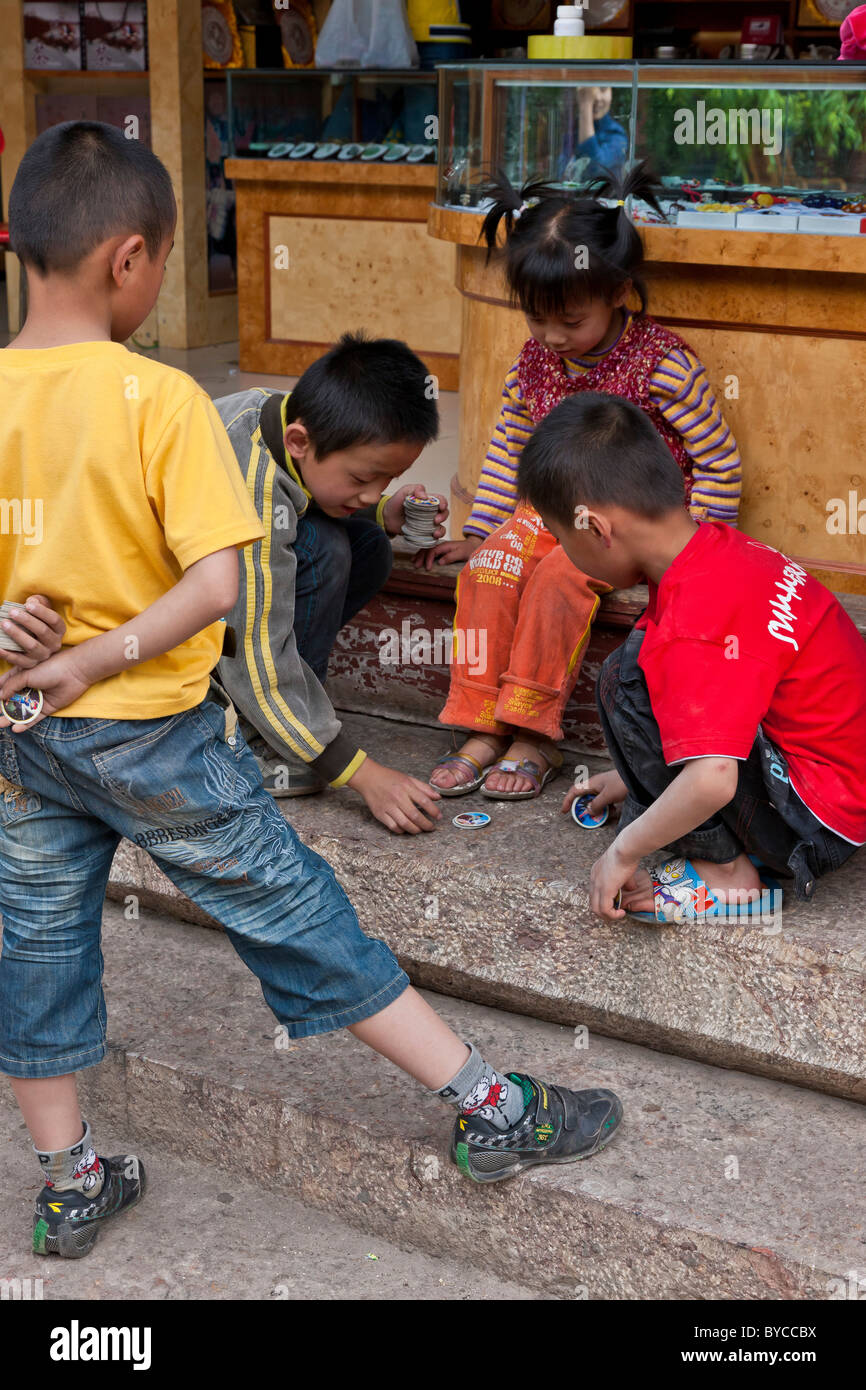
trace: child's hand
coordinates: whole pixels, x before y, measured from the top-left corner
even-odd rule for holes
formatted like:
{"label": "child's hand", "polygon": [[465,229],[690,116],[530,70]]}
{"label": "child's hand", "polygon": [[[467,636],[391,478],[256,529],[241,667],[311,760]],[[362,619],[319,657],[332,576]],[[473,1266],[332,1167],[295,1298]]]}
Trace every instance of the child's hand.
{"label": "child's hand", "polygon": [[69,648],[26,670],[8,672],[0,683],[0,699],[5,699],[20,690],[29,687],[43,691],[43,707],[37,719],[25,725],[14,723],[0,713],[0,728],[12,727],[13,733],[26,732],[48,715],[60,712],[81,696],[93,682],[81,671],[77,648]]}
{"label": "child's hand", "polygon": [[443,540],[434,546],[416,553],[412,560],[416,567],[430,569],[436,564],[464,563],[482,543],[482,536],[472,536],[461,540]]}
{"label": "child's hand", "polygon": [[616,839],[593,865],[590,874],[590,907],[594,913],[605,920],[616,921],[626,917],[625,909],[613,906],[620,889],[629,889],[633,887],[633,877],[639,865],[639,860],[630,861],[623,858],[617,848]]}
{"label": "child's hand", "polygon": [[53,610],[44,596],[37,594],[27,598],[24,603],[12,610],[12,619],[4,619],[0,627],[25,650],[19,652],[0,650],[0,657],[21,670],[29,669],[42,662],[60,650],[66,626],[61,616]]}
{"label": "child's hand", "polygon": [[565,797],[561,809],[562,813],[569,813],[575,800],[589,793],[594,793],[594,799],[588,803],[588,810],[594,815],[599,815],[604,808],[621,804],[627,796],[627,787],[616,770],[591,776],[583,785],[571,787]]}
{"label": "child's hand", "polygon": [[392,832],[416,834],[421,830],[428,831],[433,830],[435,821],[442,818],[436,804],[440,796],[432,787],[407,774],[380,764],[368,756],[347,784],[359,792],[374,816]]}
{"label": "child's hand", "polygon": [[383,510],[382,517],[384,528],[389,535],[397,535],[405,522],[403,505],[407,497],[415,496],[419,498],[436,497],[440,505],[436,513],[434,535],[445,536],[444,522],[449,514],[447,501],[444,496],[437,494],[429,494],[423,485],[413,485],[409,484],[401,488],[388,499]]}

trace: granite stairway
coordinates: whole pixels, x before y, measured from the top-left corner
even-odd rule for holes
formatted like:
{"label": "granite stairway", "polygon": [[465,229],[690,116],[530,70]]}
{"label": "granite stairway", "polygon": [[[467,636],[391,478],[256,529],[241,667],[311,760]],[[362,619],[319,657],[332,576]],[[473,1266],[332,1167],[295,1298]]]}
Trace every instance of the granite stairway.
{"label": "granite stairway", "polygon": [[[586,886],[591,864],[615,834],[614,824],[586,833],[559,812],[567,782],[564,776],[530,804],[489,801],[479,794],[442,802],[443,820],[436,832],[412,837],[392,837],[348,790],[278,803],[302,838],[333,864],[369,933],[386,936],[416,983],[452,996],[604,1034],[722,1066],[787,1080],[846,1098],[866,1101],[866,915],[862,909],[866,859],[858,854],[805,905],[786,892],[781,917],[738,927],[708,922],[686,927],[601,922],[589,912]],[[428,576],[399,561],[390,586],[342,635],[332,661],[329,689],[351,732],[373,757],[426,779],[448,736],[434,721],[447,685],[447,667],[432,660],[382,667],[383,633],[445,632],[453,614],[453,571]],[[598,666],[640,611],[641,593],[628,590],[605,598],[566,721],[567,767],[602,768],[603,742],[591,692]],[[124,842],[114,862],[110,892],[196,923],[207,921],[194,905],[180,896],[144,851]],[[460,832],[450,822],[457,810],[485,808],[493,819],[483,831]],[[856,618],[866,627],[866,601],[854,600]]]}
{"label": "granite stairway", "polygon": [[[127,1218],[106,1230],[65,1296],[78,1297],[294,1297],[272,1291],[297,1243],[290,1230],[298,1208],[366,1233],[368,1251],[381,1252],[379,1242],[441,1260],[443,1274],[456,1269],[467,1299],[825,1301],[866,1297],[866,1227],[861,1196],[865,1111],[861,1105],[783,1082],[696,1062],[616,1039],[437,994],[427,996],[461,1035],[473,1038],[486,1055],[567,1085],[610,1086],[623,1098],[625,1118],[614,1143],[587,1163],[538,1170],[486,1188],[465,1179],[447,1157],[453,1113],[345,1032],[291,1043],[276,1027],[258,987],[223,934],[143,909],[135,920],[118,904],[107,904],[104,931],[110,1050],[104,1063],[81,1074],[83,1108],[101,1145],[141,1155],[151,1176],[151,1195]],[[8,1165],[0,1175],[5,1276],[59,1278],[54,1262],[28,1255],[33,1173],[21,1163],[21,1185],[10,1195]],[[17,1152],[25,1147],[16,1112],[0,1105],[0,1134]],[[360,1274],[326,1297],[362,1297],[367,1280]],[[238,1270],[238,1292],[224,1288],[230,1270]],[[249,1225],[257,1221],[260,1256],[256,1257]],[[209,1267],[217,1293],[200,1288]]]}
{"label": "granite stairway", "polygon": [[[115,859],[104,923],[110,1057],[81,1078],[90,1123],[142,1151],[249,1176],[269,1192],[336,1215],[362,1230],[559,1299],[834,1299],[866,1296],[866,1221],[862,1199],[862,1156],[866,1134],[866,953],[862,855],[821,887],[812,904],[784,904],[782,920],[733,929],[707,923],[687,927],[598,922],[587,909],[588,869],[614,830],[582,831],[558,809],[567,782],[560,778],[535,803],[491,803],[477,796],[443,804],[443,821],[432,834],[393,838],[348,791],[279,803],[300,836],[333,864],[369,933],[386,938],[415,982],[456,1028],[491,1057],[568,1085],[611,1086],[623,1096],[626,1120],[614,1144],[588,1163],[536,1172],[486,1189],[466,1181],[448,1161],[449,1116],[436,1101],[346,1033],[288,1043],[220,929],[178,893],[141,849],[124,842]],[[382,632],[448,627],[450,575],[420,576],[403,565],[380,600],[360,615],[334,654],[330,687],[350,729],[372,755],[424,778],[447,737],[434,723],[448,669],[431,662],[382,673]],[[566,745],[588,769],[603,766],[589,680],[582,680],[569,711]],[[584,667],[590,675],[636,615],[640,594],[618,594],[606,599]],[[480,832],[460,832],[450,816],[473,805],[491,811],[492,823]]]}

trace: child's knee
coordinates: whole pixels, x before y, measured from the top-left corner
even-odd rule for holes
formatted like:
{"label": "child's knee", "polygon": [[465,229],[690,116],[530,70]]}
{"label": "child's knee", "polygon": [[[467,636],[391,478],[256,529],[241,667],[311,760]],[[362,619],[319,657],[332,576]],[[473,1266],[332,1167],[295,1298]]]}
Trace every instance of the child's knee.
{"label": "child's knee", "polygon": [[368,548],[364,556],[364,575],[369,579],[370,587],[378,591],[385,584],[391,573],[394,561],[394,553],[390,538],[381,527],[376,526]]}
{"label": "child's knee", "polygon": [[605,714],[611,717],[615,715],[620,684],[620,672],[622,657],[622,648],[620,647],[608,655],[600,667],[596,689],[597,700]]}
{"label": "child's knee", "polygon": [[316,589],[337,593],[347,588],[352,566],[352,550],[345,528],[325,517],[318,517],[305,528],[303,543],[295,545],[299,560],[311,568]]}

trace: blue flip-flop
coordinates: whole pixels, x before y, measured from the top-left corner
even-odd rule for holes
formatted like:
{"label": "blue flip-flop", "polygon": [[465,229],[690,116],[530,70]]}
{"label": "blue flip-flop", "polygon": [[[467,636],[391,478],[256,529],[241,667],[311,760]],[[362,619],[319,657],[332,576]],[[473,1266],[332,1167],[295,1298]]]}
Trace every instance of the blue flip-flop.
{"label": "blue flip-flop", "polygon": [[768,895],[772,894],[770,909],[774,912],[782,900],[781,886],[762,865],[758,865],[761,875],[762,894],[759,898],[743,904],[729,904],[718,898],[708,887],[687,858],[654,861],[649,870],[653,886],[654,912],[626,910],[629,917],[645,922],[683,923],[689,921],[736,921],[752,919],[764,920]]}

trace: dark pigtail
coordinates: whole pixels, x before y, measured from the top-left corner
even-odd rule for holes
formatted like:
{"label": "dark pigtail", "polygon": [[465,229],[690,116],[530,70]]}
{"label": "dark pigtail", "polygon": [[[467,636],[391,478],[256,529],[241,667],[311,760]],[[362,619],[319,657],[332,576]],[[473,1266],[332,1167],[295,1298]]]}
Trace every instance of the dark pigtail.
{"label": "dark pigtail", "polygon": [[618,174],[608,170],[588,186],[596,190],[595,196],[601,196],[617,200],[625,200],[629,198],[637,198],[647,202],[661,215],[661,209],[657,200],[656,188],[657,184],[646,160],[636,162],[626,170]]}
{"label": "dark pigtail", "polygon": [[[536,180],[516,190],[501,171],[481,189],[493,202],[482,223],[482,235],[488,246],[488,260],[495,246],[498,229],[504,219],[507,235],[504,251],[505,269],[513,301],[532,317],[563,314],[573,302],[599,297],[610,300],[627,280],[631,280],[643,314],[647,306],[646,286],[641,274],[643,251],[640,236],[623,206],[629,197],[639,197],[658,210],[652,177],[645,162],[635,164],[621,177],[609,171],[589,181],[581,190],[570,191]],[[609,207],[603,198],[616,204]]]}
{"label": "dark pigtail", "polygon": [[505,220],[506,231],[510,236],[514,223],[514,213],[519,210],[523,200],[521,195],[512,185],[503,171],[499,170],[494,177],[483,184],[479,191],[483,196],[492,200],[492,205],[487,212],[482,223],[481,234],[488,247],[488,259],[496,244],[497,233],[501,222]]}
{"label": "dark pigtail", "polygon": [[619,266],[633,265],[635,272],[631,276],[641,303],[641,312],[645,312],[647,296],[645,283],[638,271],[643,262],[643,249],[639,234],[626,211],[626,203],[629,198],[637,198],[649,204],[659,215],[663,216],[657,197],[654,181],[646,161],[638,161],[620,175],[609,173],[599,181],[599,196],[619,201],[615,240],[608,253],[612,262]]}

